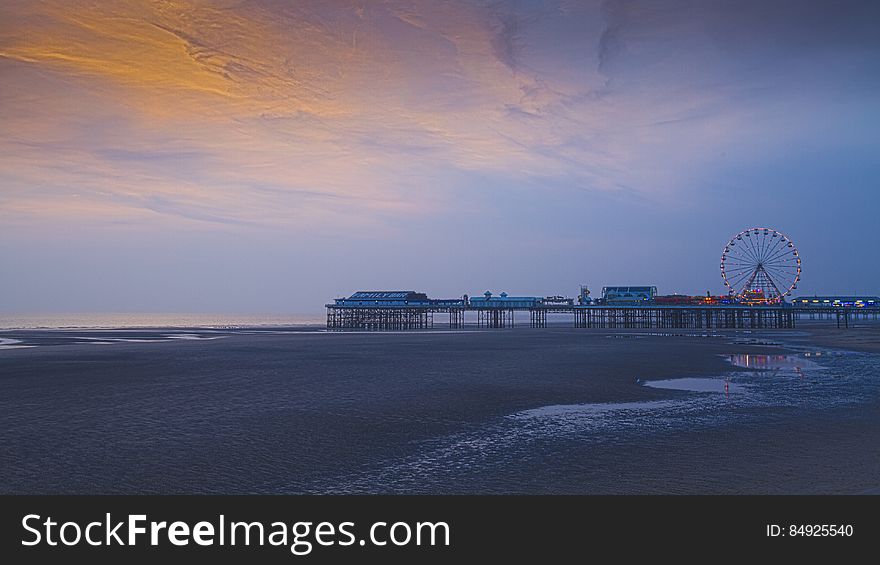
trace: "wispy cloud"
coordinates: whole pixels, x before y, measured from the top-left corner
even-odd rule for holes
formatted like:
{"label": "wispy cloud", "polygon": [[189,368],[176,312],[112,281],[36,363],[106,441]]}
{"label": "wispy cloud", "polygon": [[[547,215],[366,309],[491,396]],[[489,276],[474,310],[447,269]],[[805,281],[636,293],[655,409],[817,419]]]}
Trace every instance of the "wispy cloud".
{"label": "wispy cloud", "polygon": [[0,98],[3,220],[77,214],[108,220],[121,216],[154,222],[159,215],[186,221],[315,229],[324,223],[374,227],[392,213],[434,214],[454,205],[430,180],[451,171],[481,174],[554,188],[561,181],[581,191],[634,193],[650,200],[681,191],[681,166],[696,167],[726,145],[760,130],[760,120],[773,115],[776,102],[753,92],[780,84],[778,67],[766,67],[767,50],[745,62],[730,52],[740,41],[741,26],[761,20],[770,56],[797,61],[797,54],[772,45],[803,36],[789,26],[775,27],[769,9],[737,3],[650,3],[616,0],[601,2],[349,2],[257,0],[246,2],[59,1],[10,1],[0,6]]}

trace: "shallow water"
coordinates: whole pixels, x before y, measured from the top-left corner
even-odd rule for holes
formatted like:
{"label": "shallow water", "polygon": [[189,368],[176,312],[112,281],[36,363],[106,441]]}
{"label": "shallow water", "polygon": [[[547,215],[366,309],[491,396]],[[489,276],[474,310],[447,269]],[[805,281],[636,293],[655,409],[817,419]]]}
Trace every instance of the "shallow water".
{"label": "shallow water", "polygon": [[730,393],[742,392],[746,389],[742,385],[732,384],[726,378],[709,378],[687,377],[683,378],[660,380],[651,380],[643,382],[644,386],[661,389],[689,391],[693,392]]}
{"label": "shallow water", "polygon": [[32,346],[22,344],[22,340],[7,338],[0,338],[0,350],[19,349],[23,348],[32,347]]}
{"label": "shallow water", "polygon": [[202,327],[225,328],[264,326],[293,326],[323,324],[325,320],[324,316],[312,314],[268,315],[213,314],[147,313],[32,313],[4,314],[0,313],[0,329],[46,329],[79,328],[167,328],[171,327],[186,328]]}
{"label": "shallow water", "polygon": [[[634,460],[642,451],[657,456],[656,450],[680,453],[681,432],[689,434],[698,458],[700,448],[707,449],[729,433],[719,431],[734,425],[739,431],[753,429],[756,437],[764,433],[780,413],[794,421],[841,407],[854,410],[862,402],[877,401],[878,385],[871,355],[805,352],[793,355],[751,355],[731,354],[726,357],[735,368],[757,369],[752,372],[731,372],[721,376],[639,381],[637,385],[676,392],[673,399],[634,402],[549,405],[513,413],[485,426],[425,443],[419,454],[403,461],[393,461],[364,475],[337,477],[330,483],[318,483],[313,490],[349,493],[370,492],[378,482],[386,492],[424,492],[445,491],[449,484],[480,484],[493,491],[499,482],[511,492],[727,492],[730,485],[719,483],[707,460],[683,458],[681,473],[698,473],[700,479],[671,476],[661,485],[646,486]],[[579,489],[570,484],[551,487],[538,484],[534,477],[569,477],[573,475],[590,477]],[[535,474],[527,477],[507,473],[486,477],[487,470],[509,469],[524,461]],[[743,453],[738,439],[729,446],[745,460],[760,453],[758,449]],[[808,487],[792,483],[795,492],[812,492]],[[597,463],[587,453],[602,453],[605,459]],[[768,492],[788,492],[784,489],[764,485]],[[821,365],[809,359],[822,358],[833,363]],[[620,469],[621,475],[608,474],[608,469]],[[825,428],[829,440],[835,431]],[[680,396],[680,391],[695,393]],[[655,444],[646,450],[644,443]]]}

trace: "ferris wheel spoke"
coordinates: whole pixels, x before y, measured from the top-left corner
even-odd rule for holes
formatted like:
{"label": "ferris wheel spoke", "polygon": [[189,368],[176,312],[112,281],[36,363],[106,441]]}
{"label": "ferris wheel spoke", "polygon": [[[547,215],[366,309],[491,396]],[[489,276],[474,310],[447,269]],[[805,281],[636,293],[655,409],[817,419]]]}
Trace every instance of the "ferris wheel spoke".
{"label": "ferris wheel spoke", "polygon": [[771,264],[777,262],[787,262],[796,263],[798,258],[792,253],[782,253],[770,258],[763,263],[766,264]]}
{"label": "ferris wheel spoke", "polygon": [[799,267],[794,266],[780,265],[773,265],[769,266],[765,266],[766,270],[773,272],[776,272],[792,274],[799,272]]}
{"label": "ferris wheel spoke", "polygon": [[756,247],[756,253],[759,261],[760,261],[764,251],[765,237],[761,233],[757,232],[753,232],[754,236],[754,240]]}
{"label": "ferris wheel spoke", "polygon": [[731,269],[724,269],[726,274],[734,276],[740,274],[744,272],[749,273],[753,272],[756,268],[753,266],[748,266],[744,267],[740,267]]}
{"label": "ferris wheel spoke", "polygon": [[780,250],[773,255],[767,258],[767,262],[768,261],[774,260],[781,257],[784,257],[789,254],[794,256],[794,252],[788,250],[787,245],[786,247]]}
{"label": "ferris wheel spoke", "polygon": [[732,270],[741,269],[745,268],[752,269],[756,267],[756,263],[750,261],[746,262],[739,262],[727,261],[724,265],[725,270]]}
{"label": "ferris wheel spoke", "polygon": [[749,277],[753,275],[754,270],[747,270],[733,273],[728,273],[728,280],[738,282]]}
{"label": "ferris wheel spoke", "polygon": [[733,262],[743,264],[757,265],[757,261],[755,259],[748,256],[740,256],[727,256],[725,260],[728,262]]}
{"label": "ferris wheel spoke", "polygon": [[725,269],[725,272],[731,275],[737,275],[741,273],[745,272],[749,273],[755,270],[755,266],[750,266],[746,267],[742,267],[731,269]]}
{"label": "ferris wheel spoke", "polygon": [[796,267],[784,266],[765,266],[765,269],[770,272],[776,272],[790,274],[798,273],[798,269]]}
{"label": "ferris wheel spoke", "polygon": [[771,271],[770,273],[774,278],[775,280],[784,281],[792,281],[799,277],[799,273],[794,272],[778,271]]}
{"label": "ferris wheel spoke", "polygon": [[779,262],[775,263],[764,264],[765,267],[774,268],[783,268],[796,269],[800,267],[797,263],[789,262]]}
{"label": "ferris wheel spoke", "polygon": [[760,235],[754,235],[755,254],[758,261],[760,263],[763,252],[763,248],[762,239]]}
{"label": "ferris wheel spoke", "polygon": [[771,246],[769,246],[767,252],[764,257],[765,262],[771,258],[779,249],[780,244],[782,243],[782,239],[777,236],[775,241],[773,241]]}
{"label": "ferris wheel spoke", "polygon": [[751,250],[750,241],[749,237],[742,234],[739,234],[727,245],[730,250],[729,256],[750,260],[756,260],[756,258]]}
{"label": "ferris wheel spoke", "polygon": [[791,272],[779,271],[768,270],[768,275],[775,280],[781,281],[793,278],[796,276],[796,273]]}
{"label": "ferris wheel spoke", "polygon": [[758,261],[764,261],[764,255],[767,251],[767,237],[759,235],[757,240],[758,244]]}
{"label": "ferris wheel spoke", "polygon": [[765,266],[790,266],[795,267],[799,266],[799,262],[794,258],[782,258],[769,262],[764,263]]}
{"label": "ferris wheel spoke", "polygon": [[742,283],[754,277],[755,273],[754,271],[750,271],[735,275],[730,279],[731,285],[737,287]]}
{"label": "ferris wheel spoke", "polygon": [[747,235],[745,240],[743,240],[747,242],[745,248],[751,258],[756,262],[760,262],[756,250],[755,246],[751,237]]}
{"label": "ferris wheel spoke", "polygon": [[780,241],[777,236],[774,235],[774,232],[769,233],[771,234],[765,235],[766,245],[766,249],[765,253],[764,258],[770,257],[778,247]]}
{"label": "ferris wheel spoke", "polygon": [[759,239],[759,248],[760,246],[759,255],[759,260],[763,261],[763,260],[766,255],[768,242],[766,236],[762,235]]}
{"label": "ferris wheel spoke", "polygon": [[743,255],[728,255],[726,259],[730,261],[745,263],[755,264],[755,260],[753,258]]}

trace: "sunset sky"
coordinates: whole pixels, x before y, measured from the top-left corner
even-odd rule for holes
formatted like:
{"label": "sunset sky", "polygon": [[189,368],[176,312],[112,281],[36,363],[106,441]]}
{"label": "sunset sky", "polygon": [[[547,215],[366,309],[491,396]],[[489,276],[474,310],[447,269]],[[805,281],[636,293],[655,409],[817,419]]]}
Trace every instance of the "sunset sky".
{"label": "sunset sky", "polygon": [[327,300],[360,289],[414,289],[441,297],[505,290],[513,294],[576,294],[578,285],[655,284],[663,292],[720,293],[719,256],[729,237],[748,226],[769,225],[791,236],[804,258],[801,293],[880,292],[880,226],[880,2],[741,1],[296,1],[3,0],[0,14],[0,312],[98,311],[318,313]]}

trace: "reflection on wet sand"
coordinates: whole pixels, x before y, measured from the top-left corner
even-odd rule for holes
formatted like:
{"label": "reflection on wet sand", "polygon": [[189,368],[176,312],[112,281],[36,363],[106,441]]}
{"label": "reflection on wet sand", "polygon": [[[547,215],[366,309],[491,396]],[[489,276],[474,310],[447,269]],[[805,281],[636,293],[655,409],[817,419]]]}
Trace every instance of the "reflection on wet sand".
{"label": "reflection on wet sand", "polygon": [[818,370],[822,367],[807,357],[821,357],[823,352],[816,352],[814,353],[806,353],[795,355],[737,354],[730,354],[726,356],[729,362],[735,367],[765,371],[774,371],[797,372],[805,369]]}

